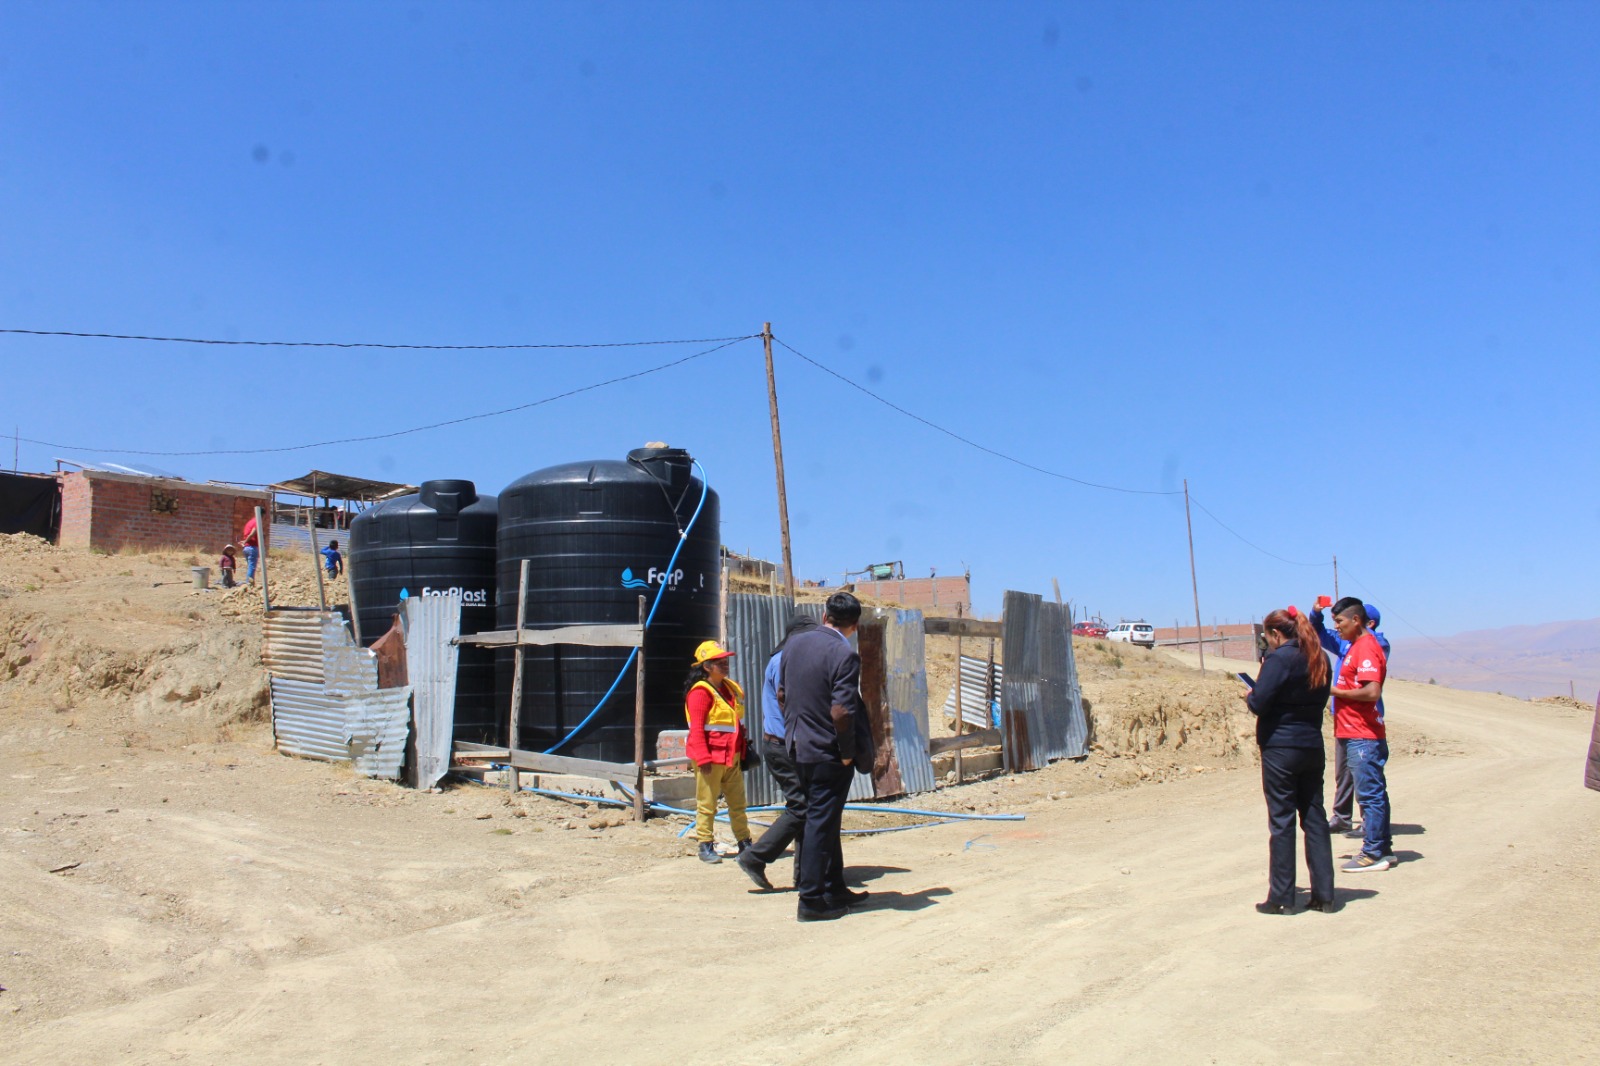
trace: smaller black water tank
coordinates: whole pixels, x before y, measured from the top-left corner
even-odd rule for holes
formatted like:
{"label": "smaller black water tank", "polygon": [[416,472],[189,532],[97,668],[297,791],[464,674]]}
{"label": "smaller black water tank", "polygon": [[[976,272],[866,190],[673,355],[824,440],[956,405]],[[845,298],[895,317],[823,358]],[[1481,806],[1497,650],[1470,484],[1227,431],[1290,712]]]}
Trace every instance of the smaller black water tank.
{"label": "smaller black water tank", "polygon": [[[363,644],[369,646],[388,631],[402,598],[460,589],[463,597],[461,633],[468,634],[492,630],[495,625],[495,578],[498,508],[496,496],[480,496],[470,480],[436,480],[423,483],[419,494],[400,497],[371,507],[352,520],[349,531],[348,572],[360,619]],[[455,739],[494,744],[505,727],[495,709],[494,652],[464,645],[460,650],[455,719]]]}

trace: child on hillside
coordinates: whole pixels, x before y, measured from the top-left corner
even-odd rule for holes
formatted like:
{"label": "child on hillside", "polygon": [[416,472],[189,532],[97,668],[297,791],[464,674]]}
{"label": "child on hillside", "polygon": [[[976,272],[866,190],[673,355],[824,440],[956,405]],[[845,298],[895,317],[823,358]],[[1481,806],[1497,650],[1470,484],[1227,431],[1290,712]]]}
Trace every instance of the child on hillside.
{"label": "child on hillside", "polygon": [[235,556],[236,548],[232,543],[226,545],[218,562],[221,575],[221,587],[226,588],[235,588],[234,572],[235,574],[236,560]]}
{"label": "child on hillside", "polygon": [[335,539],[329,542],[328,546],[320,550],[325,560],[324,564],[327,578],[334,579],[341,575],[343,571],[343,564],[339,549],[339,541]]}

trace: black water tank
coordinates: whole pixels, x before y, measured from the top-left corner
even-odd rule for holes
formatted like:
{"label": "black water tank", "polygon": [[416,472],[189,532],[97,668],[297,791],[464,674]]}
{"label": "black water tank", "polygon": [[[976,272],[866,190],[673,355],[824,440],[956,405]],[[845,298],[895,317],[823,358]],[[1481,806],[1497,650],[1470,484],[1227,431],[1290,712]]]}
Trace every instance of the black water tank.
{"label": "black water tank", "polygon": [[[648,606],[660,591],[662,600],[646,633],[646,746],[651,759],[659,730],[684,728],[683,685],[697,644],[719,633],[720,508],[717,494],[704,488],[686,451],[661,447],[633,450],[625,461],[602,460],[554,466],[522,477],[502,491],[498,565],[499,629],[515,629],[520,561],[529,560],[528,628],[638,623],[638,595],[646,594]],[[635,680],[631,669],[617,681],[628,650],[565,645],[528,648],[524,668],[519,747],[543,752],[564,739],[616,687],[590,725],[558,751],[562,755],[632,762]],[[500,697],[508,708],[512,679],[511,652],[500,652]],[[667,565],[698,506],[699,513],[669,574]]]}
{"label": "black water tank", "polygon": [[[463,597],[461,632],[471,634],[495,628],[494,593],[498,508],[495,496],[480,496],[470,480],[436,480],[423,483],[420,493],[389,500],[368,509],[350,521],[348,571],[360,619],[363,644],[369,646],[388,630],[401,598],[461,589]],[[455,723],[455,739],[496,744],[505,726],[496,710],[494,651],[463,646],[459,655]]]}

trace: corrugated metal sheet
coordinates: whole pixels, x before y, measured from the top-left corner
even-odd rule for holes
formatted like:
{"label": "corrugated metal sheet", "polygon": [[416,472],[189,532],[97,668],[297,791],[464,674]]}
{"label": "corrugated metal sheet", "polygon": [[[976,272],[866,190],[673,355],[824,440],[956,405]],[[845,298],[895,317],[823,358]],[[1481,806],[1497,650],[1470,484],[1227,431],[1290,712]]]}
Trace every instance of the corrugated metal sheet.
{"label": "corrugated metal sheet", "polygon": [[324,653],[323,684],[332,693],[361,693],[377,689],[377,662],[375,654],[357,646],[341,612],[334,611],[325,613],[322,620],[322,634]]}
{"label": "corrugated metal sheet", "polygon": [[[987,659],[962,655],[960,662],[960,682],[962,719],[975,729],[990,728],[996,725],[989,705],[991,700]],[[992,699],[997,702],[1001,697],[1004,671],[1003,664],[994,663]],[[954,722],[956,714],[956,689],[953,685],[944,704],[943,713],[946,720]]]}
{"label": "corrugated metal sheet", "polygon": [[319,684],[324,680],[323,617],[321,612],[274,609],[267,613],[263,630],[262,657],[269,674],[275,677]]}
{"label": "corrugated metal sheet", "polygon": [[461,592],[457,589],[444,594],[412,597],[405,601],[407,669],[413,692],[417,766],[416,788],[430,788],[447,772],[451,758],[458,657],[458,647],[452,643],[460,634]]}
{"label": "corrugated metal sheet", "polygon": [[885,643],[886,691],[894,749],[902,786],[906,795],[934,791],[935,781],[928,749],[929,733],[927,717],[928,697],[923,613],[918,610],[895,610],[886,621]]}
{"label": "corrugated metal sheet", "polygon": [[[773,649],[781,639],[789,621],[795,612],[795,606],[783,596],[746,593],[729,593],[726,599],[726,621],[727,647],[736,653],[730,675],[746,692],[746,727],[753,738],[764,734],[760,697],[764,672]],[[781,792],[764,763],[760,767],[746,773],[746,794],[749,806],[783,803]],[[821,617],[821,605],[804,604],[800,610],[817,618]]]}
{"label": "corrugated metal sheet", "polygon": [[358,772],[374,777],[397,778],[405,757],[406,740],[410,730],[410,687],[377,690],[376,660],[370,651],[357,647],[341,612],[273,610],[266,619],[263,656],[269,672],[274,734],[279,749],[289,754],[353,763]]}
{"label": "corrugated metal sheet", "polygon": [[410,717],[409,709],[410,687],[355,693],[332,694],[321,685],[275,677],[270,680],[275,734],[279,750],[291,754],[334,761],[350,761],[357,771],[367,776],[396,779],[403,764]]}
{"label": "corrugated metal sheet", "polygon": [[1055,759],[1083,753],[1084,720],[1070,645],[1070,624],[1065,607],[1054,603],[1046,604],[1036,595],[1007,590],[1004,595],[1004,660],[1008,668],[1001,690],[1001,727],[1008,770],[1040,769]]}

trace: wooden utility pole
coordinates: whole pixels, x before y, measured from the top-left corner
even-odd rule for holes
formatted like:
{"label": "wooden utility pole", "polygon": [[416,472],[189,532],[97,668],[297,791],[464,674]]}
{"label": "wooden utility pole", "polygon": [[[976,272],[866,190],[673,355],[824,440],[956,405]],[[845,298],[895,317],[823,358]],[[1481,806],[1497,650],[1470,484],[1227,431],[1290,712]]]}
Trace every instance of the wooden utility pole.
{"label": "wooden utility pole", "polygon": [[1333,565],[1333,575],[1334,599],[1336,603],[1340,599],[1337,554],[1332,555]]}
{"label": "wooden utility pole", "polygon": [[522,639],[522,632],[526,623],[526,607],[530,560],[524,558],[520,563],[518,586],[516,629],[517,641],[513,655],[513,675],[507,734],[508,765],[505,772],[507,788],[513,792],[520,792],[520,773],[514,764],[518,741],[518,726],[522,697],[525,649]]}
{"label": "wooden utility pole", "polygon": [[264,520],[263,508],[257,505],[254,509],[254,516],[256,524],[257,550],[257,563],[261,573],[261,585],[264,611],[270,611],[270,599],[267,574],[267,548],[268,538]]}
{"label": "wooden utility pole", "polygon": [[643,794],[645,785],[644,752],[645,682],[645,651],[642,640],[642,635],[647,619],[646,597],[641,594],[638,598],[638,614],[641,633],[641,643],[637,650],[634,734],[634,755],[635,771],[633,809],[635,821],[642,822],[646,820],[646,808]]}
{"label": "wooden utility pole", "polygon": [[792,555],[779,415],[772,350],[773,335],[770,322],[765,322],[762,334],[764,346],[769,406],[773,443],[780,525],[781,548],[786,580],[786,590],[789,600],[793,602],[795,594],[795,580]]}
{"label": "wooden utility pole", "polygon": [[312,552],[313,567],[317,583],[320,610],[326,613],[327,609],[326,593],[320,564],[318,541],[316,530],[316,494],[317,488],[315,474],[312,483],[312,505],[308,515],[308,528]]}
{"label": "wooden utility pole", "polygon": [[1190,509],[1188,485],[1185,477],[1184,482],[1185,508],[1192,586],[1196,614],[1197,636],[1197,650],[1199,654],[1199,664],[1201,672],[1205,673],[1202,623],[1199,605],[1192,532],[1192,519]]}
{"label": "wooden utility pole", "polygon": [[[964,713],[962,689],[962,635],[958,627],[956,638],[955,709],[955,728],[957,739],[964,735]],[[964,781],[963,749],[958,746],[954,751],[953,766],[956,784],[960,784]],[[957,604],[957,619],[963,618],[963,604]]]}

